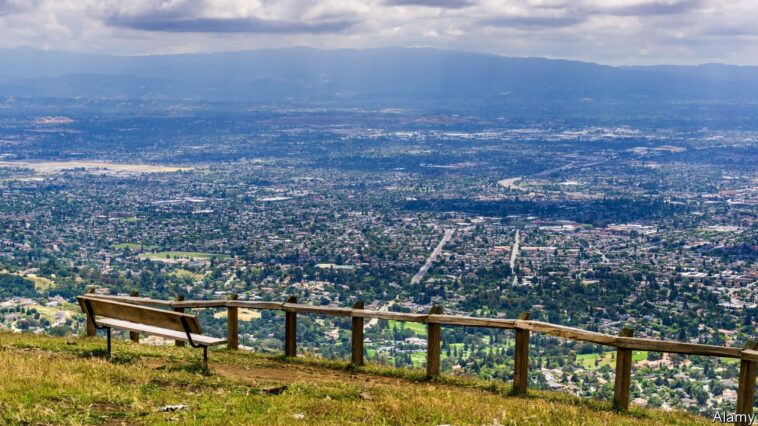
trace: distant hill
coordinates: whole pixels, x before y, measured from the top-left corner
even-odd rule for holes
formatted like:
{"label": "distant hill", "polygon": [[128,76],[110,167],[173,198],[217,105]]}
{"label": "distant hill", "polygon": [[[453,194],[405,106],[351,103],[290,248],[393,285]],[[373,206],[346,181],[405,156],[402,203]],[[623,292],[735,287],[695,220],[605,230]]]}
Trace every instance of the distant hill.
{"label": "distant hill", "polygon": [[448,99],[456,100],[503,99],[588,101],[593,100],[638,101],[702,101],[711,102],[758,101],[758,67],[739,67],[713,64],[698,66],[613,67],[584,62],[538,58],[515,58],[486,54],[419,48],[405,48],[321,50],[308,48],[292,48],[208,54],[192,54],[132,57],[68,53],[21,48],[0,50],[0,95],[40,97],[151,98],[172,98],[238,101],[330,101],[423,100]]}

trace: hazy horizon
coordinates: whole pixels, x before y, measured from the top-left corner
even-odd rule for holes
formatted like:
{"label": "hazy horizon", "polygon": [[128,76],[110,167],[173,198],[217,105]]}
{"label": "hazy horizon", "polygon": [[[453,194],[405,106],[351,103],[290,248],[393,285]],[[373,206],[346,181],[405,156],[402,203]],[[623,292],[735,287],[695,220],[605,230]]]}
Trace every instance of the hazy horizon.
{"label": "hazy horizon", "polygon": [[575,59],[563,57],[557,57],[530,55],[519,56],[473,50],[467,50],[428,46],[406,46],[358,47],[317,47],[302,45],[269,48],[265,47],[246,49],[236,49],[198,52],[164,53],[131,53],[121,54],[117,52],[84,52],[72,50],[39,48],[34,46],[23,44],[11,47],[0,48],[0,50],[22,50],[27,49],[42,52],[78,55],[111,56],[128,58],[174,56],[203,55],[230,54],[250,52],[259,52],[283,50],[312,50],[329,52],[334,51],[370,51],[411,49],[430,50],[500,57],[518,59],[544,59],[554,61],[581,62],[585,63],[618,68],[633,67],[648,67],[669,66],[696,67],[713,65],[745,68],[758,67],[758,63],[754,64],[740,64],[724,62],[707,62],[688,64],[662,63],[638,64],[613,64],[589,60]]}

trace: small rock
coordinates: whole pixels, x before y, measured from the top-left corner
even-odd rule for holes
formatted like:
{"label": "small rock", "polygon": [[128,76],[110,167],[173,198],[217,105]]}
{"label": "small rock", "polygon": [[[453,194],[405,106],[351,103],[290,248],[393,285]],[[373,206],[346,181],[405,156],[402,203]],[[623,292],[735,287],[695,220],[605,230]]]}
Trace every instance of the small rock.
{"label": "small rock", "polygon": [[297,420],[303,420],[305,417],[305,415],[301,413],[295,413],[297,414],[293,414],[292,417]]}
{"label": "small rock", "polygon": [[184,404],[177,404],[175,405],[167,405],[161,408],[162,413],[163,412],[173,412],[180,411],[184,410],[188,408],[188,406]]}
{"label": "small rock", "polygon": [[366,392],[361,392],[359,395],[360,399],[365,400],[373,400],[373,396],[370,393]]}

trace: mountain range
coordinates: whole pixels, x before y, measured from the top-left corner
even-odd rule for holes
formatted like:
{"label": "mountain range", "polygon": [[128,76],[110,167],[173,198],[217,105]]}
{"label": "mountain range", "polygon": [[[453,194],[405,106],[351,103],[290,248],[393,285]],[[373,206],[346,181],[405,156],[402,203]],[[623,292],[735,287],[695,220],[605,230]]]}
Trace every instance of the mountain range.
{"label": "mountain range", "polygon": [[758,67],[715,64],[692,66],[638,66],[616,67],[586,62],[537,58],[519,58],[477,53],[420,48],[400,48],[323,50],[310,48],[288,48],[206,54],[129,56],[68,53],[23,47],[0,50],[0,96],[74,98],[151,98],[270,102],[274,101],[467,100],[495,100],[641,101],[758,102]]}

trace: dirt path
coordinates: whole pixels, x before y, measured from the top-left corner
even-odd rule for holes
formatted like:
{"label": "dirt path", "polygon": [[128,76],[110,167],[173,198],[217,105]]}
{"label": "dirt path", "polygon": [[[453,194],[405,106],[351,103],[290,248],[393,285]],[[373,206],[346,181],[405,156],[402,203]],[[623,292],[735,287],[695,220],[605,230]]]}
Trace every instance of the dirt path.
{"label": "dirt path", "polygon": [[299,365],[285,364],[279,366],[275,365],[263,366],[239,366],[224,364],[211,365],[214,374],[226,377],[254,381],[274,382],[280,384],[289,384],[297,382],[325,382],[355,380],[357,375],[335,370],[323,369]]}
{"label": "dirt path", "polygon": [[[209,366],[214,375],[236,380],[240,380],[254,384],[277,385],[287,385],[299,382],[344,382],[401,386],[411,382],[404,379],[379,376],[367,373],[356,373],[306,365],[278,363],[272,362],[261,365],[247,365],[241,366],[229,364],[215,363],[211,360]],[[145,358],[144,362],[151,368],[158,368],[165,365],[165,360],[154,358]]]}

